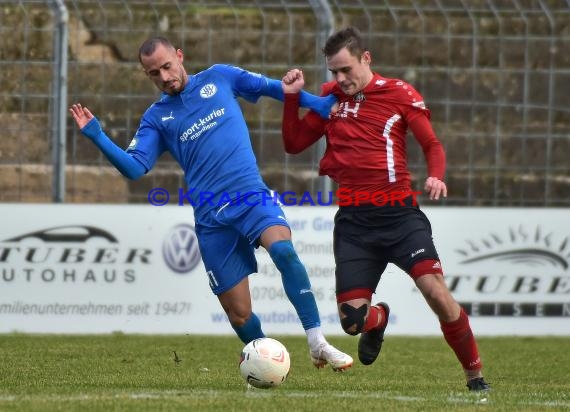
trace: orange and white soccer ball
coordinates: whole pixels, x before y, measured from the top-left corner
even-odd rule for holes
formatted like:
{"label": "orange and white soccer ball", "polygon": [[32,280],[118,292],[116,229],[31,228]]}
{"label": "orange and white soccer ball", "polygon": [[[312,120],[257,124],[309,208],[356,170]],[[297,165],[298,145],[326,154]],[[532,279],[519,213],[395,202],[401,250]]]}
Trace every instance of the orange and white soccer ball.
{"label": "orange and white soccer ball", "polygon": [[275,387],[281,385],[287,378],[290,368],[290,357],[288,351],[282,343],[274,339],[265,337],[253,340],[244,347],[241,354],[239,366],[241,375],[250,386],[263,389]]}

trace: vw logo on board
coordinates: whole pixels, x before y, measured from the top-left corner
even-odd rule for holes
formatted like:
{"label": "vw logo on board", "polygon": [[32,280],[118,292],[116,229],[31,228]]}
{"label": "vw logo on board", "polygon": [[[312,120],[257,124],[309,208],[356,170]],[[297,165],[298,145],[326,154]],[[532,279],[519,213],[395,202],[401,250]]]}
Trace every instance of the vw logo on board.
{"label": "vw logo on board", "polygon": [[201,256],[198,244],[198,240],[195,233],[194,227],[188,224],[179,224],[171,229],[166,236],[163,242],[162,252],[164,260],[168,267],[177,273],[184,274],[193,270],[201,262]]}

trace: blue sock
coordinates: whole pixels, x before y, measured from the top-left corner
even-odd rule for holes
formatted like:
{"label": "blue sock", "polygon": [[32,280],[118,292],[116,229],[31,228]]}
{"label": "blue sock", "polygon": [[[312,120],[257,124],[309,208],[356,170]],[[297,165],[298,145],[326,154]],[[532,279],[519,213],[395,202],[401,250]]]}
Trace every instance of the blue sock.
{"label": "blue sock", "polygon": [[246,321],[244,325],[240,326],[236,326],[232,325],[234,330],[242,342],[246,344],[257,338],[261,338],[265,336],[261,328],[261,323],[258,317],[252,312],[250,318]]}
{"label": "blue sock", "polygon": [[278,270],[281,272],[284,289],[289,299],[293,305],[298,315],[305,330],[320,326],[320,318],[315,298],[311,290],[311,286],[306,269],[300,261],[291,241],[288,240],[274,242],[269,249],[269,253]]}

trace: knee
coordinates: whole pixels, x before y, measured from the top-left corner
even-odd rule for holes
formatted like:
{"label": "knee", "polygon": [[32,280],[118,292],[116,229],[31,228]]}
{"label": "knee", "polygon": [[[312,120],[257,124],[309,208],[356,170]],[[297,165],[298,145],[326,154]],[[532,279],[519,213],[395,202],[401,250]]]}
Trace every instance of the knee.
{"label": "knee", "polygon": [[427,290],[423,293],[426,300],[430,303],[435,305],[440,306],[444,305],[447,300],[449,300],[450,294],[448,290],[444,288],[440,287],[435,287]]}
{"label": "knee", "polygon": [[233,313],[235,314],[228,314],[228,319],[232,326],[237,327],[242,327],[248,320],[251,315],[252,314],[246,315],[241,315],[237,314]]}
{"label": "knee", "polygon": [[439,318],[441,320],[449,321],[457,318],[459,311],[459,305],[455,300],[447,287],[444,283],[437,282],[427,287],[422,288],[421,291],[428,304]]}
{"label": "knee", "polygon": [[282,240],[276,242],[272,244],[268,250],[270,256],[278,268],[282,271],[288,267],[293,264],[300,264],[300,261],[291,241],[289,240]]}
{"label": "knee", "polygon": [[365,323],[368,312],[368,305],[364,304],[360,307],[356,308],[346,303],[341,303],[339,306],[340,320],[342,328],[345,332],[350,335],[357,335],[361,333]]}
{"label": "knee", "polygon": [[229,308],[225,310],[229,321],[232,326],[236,327],[240,327],[244,325],[248,321],[252,314],[252,311],[245,308],[233,307],[234,308]]}
{"label": "knee", "polygon": [[444,281],[443,276],[436,274],[432,275],[426,275],[422,276],[416,280],[416,285],[426,300],[431,304],[442,305],[451,299],[451,294]]}

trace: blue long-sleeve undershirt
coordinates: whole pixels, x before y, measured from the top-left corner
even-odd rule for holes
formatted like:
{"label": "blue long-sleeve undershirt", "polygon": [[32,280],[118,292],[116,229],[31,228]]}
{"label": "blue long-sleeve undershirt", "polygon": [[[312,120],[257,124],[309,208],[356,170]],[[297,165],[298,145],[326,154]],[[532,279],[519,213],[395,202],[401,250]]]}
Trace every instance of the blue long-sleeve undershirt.
{"label": "blue long-sleeve undershirt", "polygon": [[98,120],[94,117],[86,126],[81,129],[81,132],[91,140],[117,169],[122,174],[129,179],[136,180],[146,173],[145,167],[137,160],[113,142],[103,131]]}

